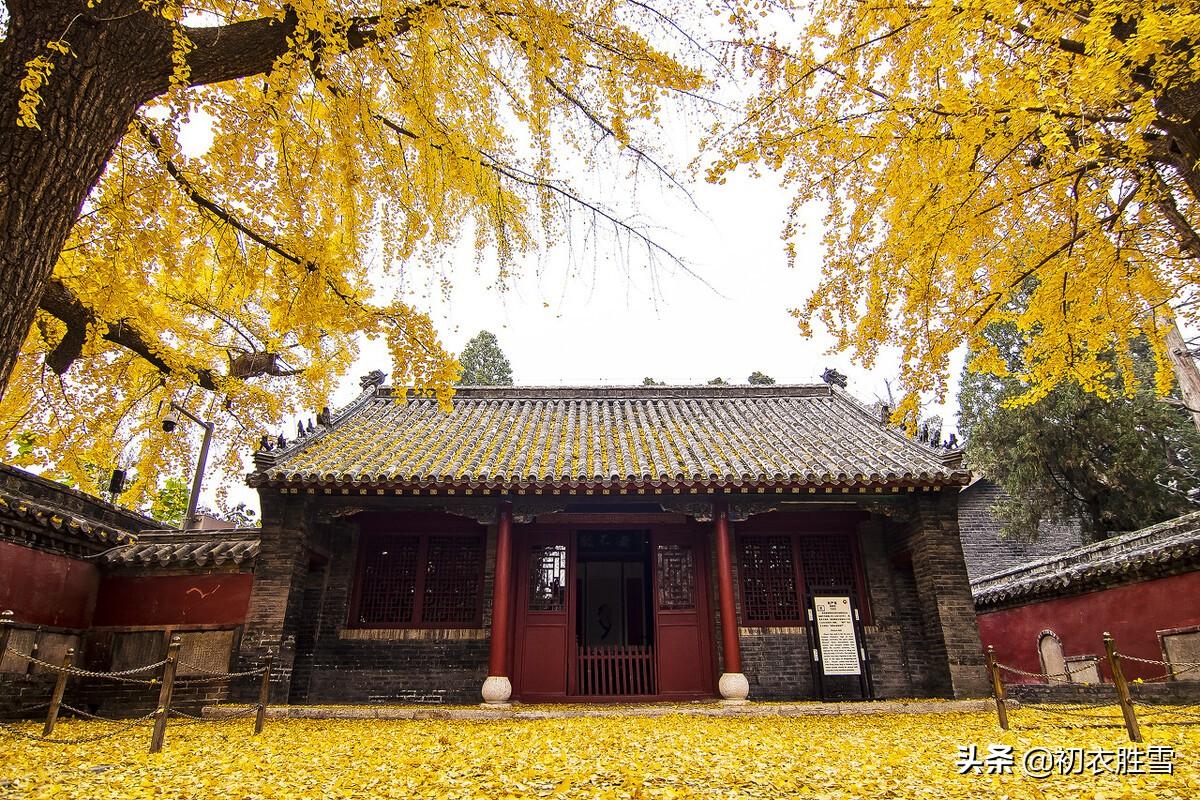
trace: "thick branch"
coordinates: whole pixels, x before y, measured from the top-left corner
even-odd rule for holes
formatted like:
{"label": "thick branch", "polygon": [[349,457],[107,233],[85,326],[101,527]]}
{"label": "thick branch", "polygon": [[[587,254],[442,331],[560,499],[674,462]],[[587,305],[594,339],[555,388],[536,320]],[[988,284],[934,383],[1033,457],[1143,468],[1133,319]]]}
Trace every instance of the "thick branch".
{"label": "thick branch", "polygon": [[[58,374],[64,374],[73,362],[80,357],[86,338],[87,327],[100,321],[94,311],[88,307],[67,286],[53,278],[48,281],[40,302],[40,308],[63,322],[69,330],[46,358],[46,363]],[[166,363],[140,332],[125,320],[108,326],[103,338],[136,354],[166,375],[175,374],[175,370]],[[197,384],[206,389],[216,391],[217,386],[214,374],[211,370],[202,368],[193,370]]]}
{"label": "thick branch", "polygon": [[[51,279],[40,302],[41,309],[63,322],[67,328],[66,333],[46,357],[46,364],[57,374],[63,375],[81,355],[87,336],[87,327],[101,321],[95,312],[81,301],[77,295],[57,279]],[[109,325],[102,338],[138,355],[165,375],[177,374],[175,370],[158,354],[156,349],[129,320],[123,319]],[[287,377],[301,374],[304,370],[285,368],[278,353],[268,352],[242,352],[230,359],[229,377],[242,380],[264,376]],[[218,391],[218,374],[211,369],[193,367],[188,370],[195,378],[197,385],[211,391]]]}
{"label": "thick branch", "polygon": [[222,26],[201,28],[185,27],[185,33],[195,46],[188,56],[190,71],[189,85],[196,86],[220,82],[269,72],[276,59],[287,51],[289,38],[297,27],[297,17],[290,8],[282,20],[265,18],[234,23]]}
{"label": "thick branch", "polygon": [[[198,86],[252,76],[269,72],[276,60],[288,51],[290,38],[296,31],[300,20],[289,5],[283,19],[264,18],[233,23],[216,27],[185,27],[184,31],[195,47],[187,56],[190,70],[189,85]],[[382,21],[379,16],[352,18],[346,31],[346,45],[349,50],[356,50],[379,39],[378,25]],[[424,9],[441,5],[440,0],[427,0],[413,6],[394,20],[388,36],[401,36],[409,32],[413,18]]]}

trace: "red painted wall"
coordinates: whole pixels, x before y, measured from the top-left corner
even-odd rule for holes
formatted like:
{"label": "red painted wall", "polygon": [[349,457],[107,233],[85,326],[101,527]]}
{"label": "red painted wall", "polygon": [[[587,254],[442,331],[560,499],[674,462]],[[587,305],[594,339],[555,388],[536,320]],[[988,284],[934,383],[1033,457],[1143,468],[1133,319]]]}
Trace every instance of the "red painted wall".
{"label": "red painted wall", "polygon": [[[1112,680],[1104,657],[1103,634],[1107,630],[1114,637],[1119,651],[1132,656],[1155,659],[1163,658],[1156,631],[1200,624],[1200,571],[1185,574],[1122,586],[1072,597],[1051,599],[1016,608],[983,613],[978,616],[981,638],[984,645],[993,644],[999,662],[1032,672],[1042,671],[1038,651],[1039,633],[1049,629],[1060,637],[1065,656],[1096,655],[1101,657],[1100,667],[1105,680]],[[1131,679],[1156,677],[1164,674],[1164,667],[1123,661],[1125,676]],[[1013,682],[1037,682],[1020,676],[1005,673],[1005,680]]]}
{"label": "red painted wall", "polygon": [[0,610],[13,610],[15,622],[76,628],[88,628],[96,602],[100,570],[89,562],[37,550],[9,542],[0,541]]}
{"label": "red painted wall", "polygon": [[218,574],[139,577],[133,576],[106,576],[101,583],[93,624],[97,626],[234,625],[244,623],[253,579],[252,574],[222,573]]}

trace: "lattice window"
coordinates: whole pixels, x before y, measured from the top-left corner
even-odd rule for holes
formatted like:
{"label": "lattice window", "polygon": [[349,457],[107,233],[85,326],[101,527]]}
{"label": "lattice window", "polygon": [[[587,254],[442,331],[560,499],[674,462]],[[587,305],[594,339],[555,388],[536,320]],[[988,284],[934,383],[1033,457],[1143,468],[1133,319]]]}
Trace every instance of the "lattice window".
{"label": "lattice window", "polygon": [[799,537],[800,555],[807,593],[814,594],[833,592],[853,595],[857,593],[857,576],[852,545],[848,537],[836,535],[809,535]]}
{"label": "lattice window", "polygon": [[742,588],[742,616],[746,622],[796,622],[801,620],[792,541],[791,536],[746,536],[739,539],[739,572]]}
{"label": "lattice window", "polygon": [[421,539],[416,536],[387,536],[369,540],[364,554],[360,583],[357,621],[362,625],[399,625],[414,622],[418,553]]}
{"label": "lattice window", "polygon": [[422,609],[422,621],[426,623],[469,623],[474,621],[478,612],[479,580],[481,572],[482,550],[479,539],[473,537],[431,536],[428,542]]}
{"label": "lattice window", "polygon": [[690,610],[695,608],[695,567],[692,547],[675,544],[660,544],[657,548],[656,558],[658,591],[658,606],[660,610]]}
{"label": "lattice window", "polygon": [[432,535],[376,535],[364,539],[359,576],[356,624],[365,627],[440,627],[473,626],[479,623],[484,551],[484,542],[481,536]]}
{"label": "lattice window", "polygon": [[535,545],[531,546],[528,606],[529,611],[562,612],[566,609],[567,547],[561,544]]}

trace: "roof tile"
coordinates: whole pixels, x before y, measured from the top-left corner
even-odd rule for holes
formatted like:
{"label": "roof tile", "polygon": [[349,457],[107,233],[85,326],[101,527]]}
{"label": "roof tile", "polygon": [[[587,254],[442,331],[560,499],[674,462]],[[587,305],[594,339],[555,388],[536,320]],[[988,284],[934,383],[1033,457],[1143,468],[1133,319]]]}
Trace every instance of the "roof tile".
{"label": "roof tile", "polygon": [[323,484],[353,482],[404,485],[467,485],[506,489],[518,486],[677,485],[682,483],[751,486],[794,484],[883,484],[917,480],[930,484],[965,483],[966,474],[944,458],[946,452],[917,443],[879,421],[845,393],[822,385],[754,387],[464,387],[458,391],[448,414],[433,400],[373,386],[326,427],[277,451],[260,451],[255,460],[261,470],[250,477],[254,485],[281,483]]}

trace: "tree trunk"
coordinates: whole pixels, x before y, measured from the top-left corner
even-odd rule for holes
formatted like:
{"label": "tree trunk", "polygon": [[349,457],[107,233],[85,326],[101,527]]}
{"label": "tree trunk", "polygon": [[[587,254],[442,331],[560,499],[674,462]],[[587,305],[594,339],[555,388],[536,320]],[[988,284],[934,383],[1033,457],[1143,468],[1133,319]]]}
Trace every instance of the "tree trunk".
{"label": "tree trunk", "polygon": [[[8,37],[0,42],[0,398],[5,389],[56,262],[87,197],[100,178],[113,151],[145,103],[168,90],[172,73],[173,23],[148,10],[143,0],[108,0],[92,9],[86,0],[4,0],[10,16]],[[187,57],[192,87],[266,73],[287,49],[297,26],[297,16],[290,8],[284,13],[213,27],[182,27],[192,46]],[[39,130],[16,125],[21,81],[27,74],[27,62],[39,56],[51,58],[54,70],[40,89]],[[345,32],[349,49],[359,48],[377,39],[376,16],[352,17]],[[423,6],[435,6],[442,0],[426,0],[396,15],[387,30],[390,36],[404,35]],[[73,52],[64,55],[46,48],[48,41],[63,40]],[[117,342],[146,357],[134,342]],[[86,309],[73,320],[91,321]]]}
{"label": "tree trunk", "polygon": [[[86,0],[8,0],[11,20],[8,38],[0,46],[0,306],[0,397],[6,387],[20,349],[31,327],[44,288],[86,198],[140,106],[151,97],[164,69],[169,69],[171,44],[161,25],[147,22],[153,18],[141,12],[139,0],[121,0],[104,4],[105,16],[133,15],[113,21],[90,20]],[[51,58],[55,67],[39,92],[42,99],[37,116],[41,129],[17,126],[17,111],[27,62],[40,55]],[[68,42],[74,53],[65,55],[46,49],[46,42],[61,38]]]}
{"label": "tree trunk", "polygon": [[1183,402],[1190,411],[1196,427],[1200,431],[1200,371],[1184,340],[1177,323],[1173,323],[1166,336],[1166,347],[1178,381]]}

